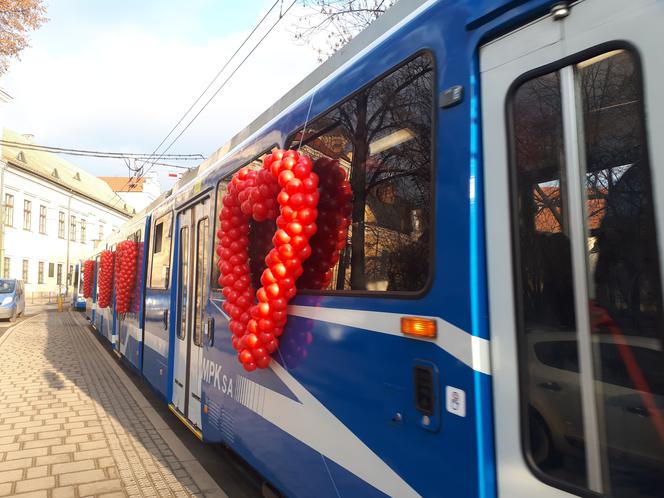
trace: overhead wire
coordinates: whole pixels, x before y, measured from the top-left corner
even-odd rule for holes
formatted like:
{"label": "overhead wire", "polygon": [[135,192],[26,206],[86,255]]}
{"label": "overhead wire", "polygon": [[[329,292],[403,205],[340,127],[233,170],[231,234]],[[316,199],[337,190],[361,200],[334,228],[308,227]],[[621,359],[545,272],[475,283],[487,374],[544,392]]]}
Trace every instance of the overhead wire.
{"label": "overhead wire", "polygon": [[[200,115],[211,102],[225,86],[228,82],[246,61],[255,51],[281,20],[297,2],[297,0],[293,0],[293,2],[281,13],[279,18],[272,24],[268,30],[260,39],[256,44],[240,62],[238,65],[206,102],[203,106],[193,117],[174,139],[170,143],[162,153],[165,154],[186,131]],[[150,167],[142,174],[146,174],[150,171],[151,167]],[[161,159],[162,155],[159,155],[156,160],[158,161]]]}
{"label": "overhead wire", "polygon": [[[154,161],[145,161],[139,169],[148,162],[151,163],[147,169],[135,177],[130,177],[123,188],[125,188],[133,180],[137,181],[148,173],[154,166],[154,162],[160,161],[183,134],[200,115],[203,111],[218,94],[246,61],[255,51],[283,18],[298,1],[294,0],[284,11],[280,11],[278,19],[274,22],[243,59],[239,63],[231,73],[200,109],[180,132],[159,155]],[[269,14],[279,2],[284,0],[276,0],[267,12],[249,34],[238,48],[231,56],[203,92],[190,107],[153,152],[150,156],[151,157],[155,154],[177,127],[185,118],[216,80],[223,71],[265,20]]]}
{"label": "overhead wire", "polygon": [[234,52],[227,60],[212,79],[210,82],[175,124],[150,155],[150,157],[154,156],[162,146],[185,119],[212,86],[215,82],[257,30],[280,1],[281,0],[276,0],[269,9]]}
{"label": "overhead wire", "polygon": [[[68,155],[107,158],[125,159],[124,158],[141,160],[150,158],[151,154],[145,153],[118,152],[91,150],[71,148],[48,146],[0,139],[0,144],[7,147],[25,150],[40,151]],[[205,160],[204,154],[165,154],[162,158],[177,160]]]}

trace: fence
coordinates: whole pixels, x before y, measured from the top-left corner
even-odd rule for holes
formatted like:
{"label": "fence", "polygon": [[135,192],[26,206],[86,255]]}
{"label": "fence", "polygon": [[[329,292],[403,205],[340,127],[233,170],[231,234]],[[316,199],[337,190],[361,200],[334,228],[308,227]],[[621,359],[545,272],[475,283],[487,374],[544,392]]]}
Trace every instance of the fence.
{"label": "fence", "polygon": [[[59,293],[55,291],[49,292],[38,292],[26,293],[26,304],[56,304]],[[69,302],[70,298],[69,294],[62,293],[64,303]]]}

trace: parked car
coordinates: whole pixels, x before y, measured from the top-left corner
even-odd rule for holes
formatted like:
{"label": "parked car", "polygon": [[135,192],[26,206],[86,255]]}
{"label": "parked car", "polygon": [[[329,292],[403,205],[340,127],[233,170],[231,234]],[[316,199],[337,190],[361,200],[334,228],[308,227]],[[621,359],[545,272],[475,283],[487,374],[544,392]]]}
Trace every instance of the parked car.
{"label": "parked car", "polygon": [[22,280],[10,279],[0,279],[0,319],[5,319],[12,321],[18,316],[22,315],[25,310],[25,295],[24,284]]}

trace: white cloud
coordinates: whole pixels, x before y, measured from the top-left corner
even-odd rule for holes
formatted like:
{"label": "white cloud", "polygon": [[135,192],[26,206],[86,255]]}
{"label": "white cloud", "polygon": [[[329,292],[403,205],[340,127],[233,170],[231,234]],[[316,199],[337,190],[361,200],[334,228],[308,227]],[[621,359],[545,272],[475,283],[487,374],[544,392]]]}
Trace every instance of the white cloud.
{"label": "white cloud", "polygon": [[[36,38],[32,48],[26,50],[0,84],[15,99],[4,108],[4,124],[18,132],[35,134],[35,142],[47,145],[114,150],[151,152],[199,94],[247,34],[249,30],[219,35],[176,36],[153,30],[138,23],[99,24],[97,31],[87,24],[76,31],[74,22],[67,20],[74,31],[71,36],[82,36],[76,43],[63,39]],[[294,44],[288,31],[292,13],[268,37],[171,150],[173,152],[210,154],[262,112],[317,66],[316,53],[309,48]],[[67,158],[97,174],[126,174],[126,168],[118,161]],[[223,74],[213,89],[226,78]],[[51,23],[60,22],[58,18],[52,18]]]}

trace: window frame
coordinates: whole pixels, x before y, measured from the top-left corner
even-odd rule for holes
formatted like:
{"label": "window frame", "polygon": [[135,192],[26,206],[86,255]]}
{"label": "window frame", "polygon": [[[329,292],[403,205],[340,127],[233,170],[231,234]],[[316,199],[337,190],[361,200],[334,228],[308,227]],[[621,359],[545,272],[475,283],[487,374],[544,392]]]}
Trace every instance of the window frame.
{"label": "window frame", "polygon": [[66,240],[66,215],[64,211],[59,211],[58,214],[58,238],[65,240]]}
{"label": "window frame", "polygon": [[[413,300],[423,298],[432,288],[436,272],[436,250],[437,235],[436,231],[437,219],[436,207],[437,195],[437,142],[438,122],[437,118],[439,110],[438,99],[438,71],[437,62],[434,51],[428,48],[424,48],[417,51],[372,79],[361,87],[335,103],[329,106],[325,110],[310,118],[303,125],[298,127],[288,135],[285,141],[285,149],[290,149],[294,144],[296,135],[305,129],[306,125],[314,122],[342,106],[347,102],[416,59],[425,55],[430,58],[432,67],[432,97],[430,169],[431,178],[430,195],[432,209],[429,220],[431,229],[428,251],[429,270],[424,286],[416,291],[392,291],[340,289],[298,289],[298,295],[332,296],[345,297],[362,297],[395,298]],[[321,135],[317,135],[308,140],[298,143],[298,147],[316,138]]]}
{"label": "window frame", "polygon": [[69,225],[69,239],[67,240],[74,242],[76,241],[77,223],[77,219],[75,215],[70,214]]}
{"label": "window frame", "polygon": [[38,265],[38,273],[37,284],[43,284],[45,283],[44,272],[44,262],[39,260]]}
{"label": "window frame", "polygon": [[24,208],[23,212],[24,216],[23,223],[23,230],[30,231],[32,230],[32,201],[29,199],[24,199]]}
{"label": "window frame", "polygon": [[22,274],[21,276],[24,283],[29,283],[28,279],[29,277],[29,259],[23,258],[22,261]]}
{"label": "window frame", "polygon": [[42,204],[40,204],[39,223],[39,233],[42,234],[46,234],[47,216],[47,206]]}
{"label": "window frame", "polygon": [[[150,252],[149,275],[147,288],[154,290],[168,290],[171,286],[171,279],[173,255],[173,236],[175,228],[175,214],[173,209],[168,209],[152,221],[150,247],[149,245]],[[166,286],[154,286],[152,282],[154,259],[154,248],[155,244],[156,228],[159,222],[167,216],[171,217],[170,227],[169,260],[169,272],[168,281]],[[162,242],[161,249],[163,250],[164,247],[163,240],[164,235],[162,230]]]}
{"label": "window frame", "polygon": [[[638,78],[640,126],[643,131],[641,145],[648,160],[648,168],[652,171],[652,159],[648,142],[648,131],[645,102],[646,95],[644,89],[645,81],[641,53],[634,44],[623,40],[615,40],[598,44],[552,62],[527,71],[519,76],[510,84],[503,107],[504,111],[507,146],[507,155],[509,198],[509,238],[511,245],[512,282],[511,289],[514,298],[515,336],[517,356],[519,423],[521,455],[528,469],[537,479],[550,486],[588,498],[597,497],[598,493],[546,473],[536,466],[530,455],[529,440],[529,409],[526,395],[528,382],[527,371],[529,353],[527,343],[523,340],[525,328],[521,269],[520,264],[522,258],[519,244],[518,189],[515,167],[517,159],[514,128],[513,104],[516,93],[523,84],[531,80],[554,72],[558,72],[567,67],[615,50],[622,50],[632,55],[635,72]],[[661,278],[662,268],[662,250],[657,240],[658,256],[658,265]],[[602,473],[609,470],[602,463]],[[574,293],[578,292],[577,286],[573,283]],[[664,289],[660,289],[660,296],[664,296]],[[592,378],[597,381],[594,369]],[[578,343],[578,334],[574,338]],[[660,279],[664,286],[664,278]],[[596,399],[596,391],[592,395]],[[583,414],[583,404],[581,408]]]}
{"label": "window frame", "polygon": [[5,214],[3,222],[5,226],[12,227],[14,226],[14,218],[15,196],[9,193],[5,193],[5,197],[3,201],[4,203]]}
{"label": "window frame", "polygon": [[86,244],[87,240],[87,224],[86,220],[82,218],[80,221],[80,226],[81,224],[80,231],[80,241],[82,244]]}

